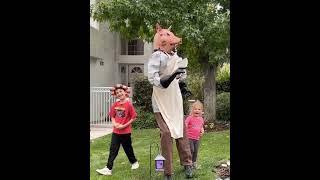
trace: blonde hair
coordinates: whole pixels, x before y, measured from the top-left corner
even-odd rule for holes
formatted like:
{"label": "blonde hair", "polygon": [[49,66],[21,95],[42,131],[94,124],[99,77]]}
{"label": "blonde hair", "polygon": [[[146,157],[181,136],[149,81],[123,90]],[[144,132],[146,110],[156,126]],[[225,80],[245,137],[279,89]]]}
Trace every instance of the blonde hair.
{"label": "blonde hair", "polygon": [[194,109],[198,107],[203,111],[203,103],[202,105],[201,101],[197,100],[195,102],[191,104],[190,109],[190,115],[192,115]]}

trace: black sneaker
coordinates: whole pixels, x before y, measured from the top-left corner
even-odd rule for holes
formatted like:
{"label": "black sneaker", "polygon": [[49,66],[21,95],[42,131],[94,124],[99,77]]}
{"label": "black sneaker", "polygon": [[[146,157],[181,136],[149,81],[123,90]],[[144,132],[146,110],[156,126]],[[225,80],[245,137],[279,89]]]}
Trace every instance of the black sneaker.
{"label": "black sneaker", "polygon": [[193,173],[192,172],[192,166],[188,165],[186,166],[185,167],[185,173],[187,178],[191,178]]}

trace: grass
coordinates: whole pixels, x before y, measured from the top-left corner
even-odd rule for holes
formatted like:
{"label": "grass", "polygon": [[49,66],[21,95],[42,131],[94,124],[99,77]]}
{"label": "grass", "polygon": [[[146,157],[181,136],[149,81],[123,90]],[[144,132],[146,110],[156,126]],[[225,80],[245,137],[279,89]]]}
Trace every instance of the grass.
{"label": "grass", "polygon": [[[143,130],[133,130],[132,136],[133,148],[140,165],[139,169],[135,170],[131,170],[131,166],[121,146],[119,153],[114,162],[113,172],[112,176],[106,176],[100,175],[94,170],[102,168],[105,166],[109,153],[109,147],[111,139],[111,134],[94,140],[90,145],[90,180],[105,180],[109,179],[116,180],[141,180],[150,179],[150,143],[158,143],[160,142],[159,129],[145,129]],[[227,131],[213,132],[206,133],[202,138],[198,154],[198,164],[201,165],[201,169],[195,170],[193,179],[206,180],[215,180],[215,173],[212,171],[213,167],[218,161],[230,158],[230,133],[228,129]],[[183,168],[180,164],[175,144],[173,145],[174,153],[173,157],[174,163],[174,179],[178,180],[185,179]],[[155,172],[154,167],[154,159],[158,153],[157,146],[154,144],[152,145],[151,156],[152,160],[151,165],[151,179],[162,180],[163,178],[163,173]]]}

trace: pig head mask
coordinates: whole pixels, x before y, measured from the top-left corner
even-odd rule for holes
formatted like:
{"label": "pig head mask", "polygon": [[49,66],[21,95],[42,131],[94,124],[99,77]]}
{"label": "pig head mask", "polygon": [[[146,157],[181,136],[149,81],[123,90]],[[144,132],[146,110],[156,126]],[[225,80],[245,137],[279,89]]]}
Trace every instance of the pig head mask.
{"label": "pig head mask", "polygon": [[182,40],[182,39],[174,35],[170,30],[170,28],[166,29],[162,29],[160,25],[157,22],[156,27],[156,33],[154,37],[153,43],[154,49],[159,49],[168,53],[171,53],[172,50],[180,44],[181,44]]}

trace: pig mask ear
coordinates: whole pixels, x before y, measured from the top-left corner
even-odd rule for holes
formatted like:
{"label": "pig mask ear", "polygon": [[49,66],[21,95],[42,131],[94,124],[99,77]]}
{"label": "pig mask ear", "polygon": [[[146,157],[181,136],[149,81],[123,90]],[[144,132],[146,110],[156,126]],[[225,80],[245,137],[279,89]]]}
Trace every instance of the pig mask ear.
{"label": "pig mask ear", "polygon": [[156,24],[156,32],[158,32],[162,30],[161,26],[157,23]]}

